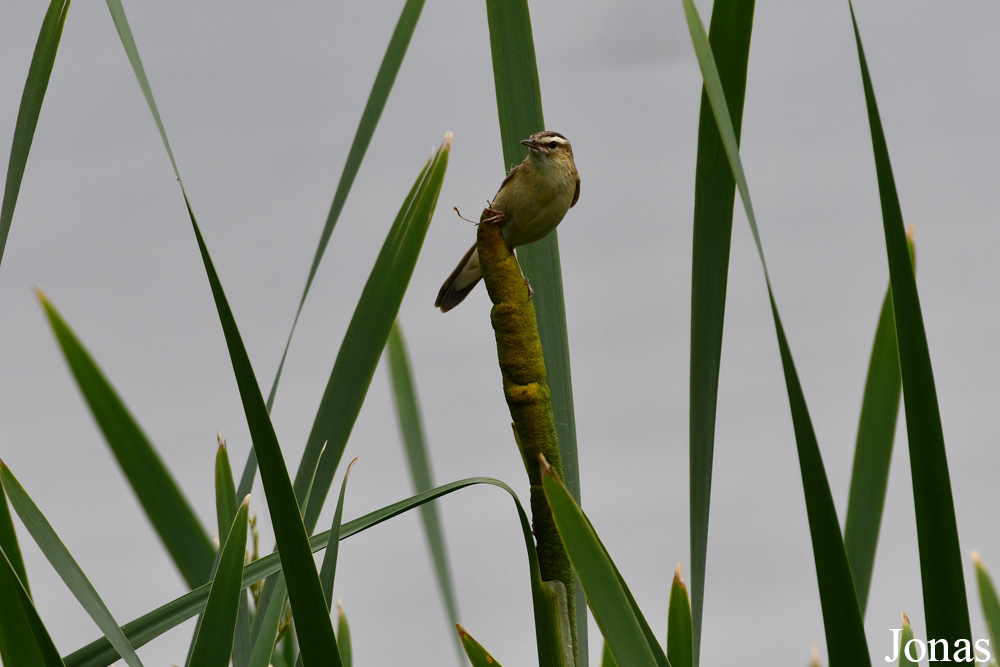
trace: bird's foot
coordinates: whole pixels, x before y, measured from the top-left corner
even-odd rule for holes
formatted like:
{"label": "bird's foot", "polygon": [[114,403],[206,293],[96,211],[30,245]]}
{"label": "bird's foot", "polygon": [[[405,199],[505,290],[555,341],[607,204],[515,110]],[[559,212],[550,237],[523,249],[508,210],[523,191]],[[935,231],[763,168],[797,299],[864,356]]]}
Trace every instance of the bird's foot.
{"label": "bird's foot", "polygon": [[488,207],[483,210],[483,216],[489,216],[487,217],[482,217],[479,224],[501,223],[505,220],[505,214],[501,211]]}
{"label": "bird's foot", "polygon": [[534,293],[535,293],[532,287],[531,287],[529,279],[527,277],[523,277],[524,281],[525,284],[528,290],[528,297],[530,301],[533,297]]}

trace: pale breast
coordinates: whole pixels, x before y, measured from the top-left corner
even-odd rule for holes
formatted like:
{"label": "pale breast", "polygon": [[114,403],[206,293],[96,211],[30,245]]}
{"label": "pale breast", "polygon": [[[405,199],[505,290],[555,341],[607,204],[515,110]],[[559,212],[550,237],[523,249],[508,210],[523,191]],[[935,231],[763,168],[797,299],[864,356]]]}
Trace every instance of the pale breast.
{"label": "pale breast", "polygon": [[556,228],[569,210],[575,190],[575,179],[568,175],[561,175],[558,179],[535,179],[544,184],[542,188],[536,187],[534,192],[529,196],[512,197],[501,210],[505,212],[504,236],[505,242],[512,247],[534,242],[543,238]]}

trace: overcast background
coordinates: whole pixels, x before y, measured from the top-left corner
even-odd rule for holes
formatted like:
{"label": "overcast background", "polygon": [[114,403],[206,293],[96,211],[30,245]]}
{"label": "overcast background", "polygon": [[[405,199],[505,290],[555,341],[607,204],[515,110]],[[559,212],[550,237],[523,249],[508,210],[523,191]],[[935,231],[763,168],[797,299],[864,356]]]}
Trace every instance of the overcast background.
{"label": "overcast background", "polygon": [[[0,454],[41,507],[121,623],[185,592],[183,584],[135,502],[74,384],[30,288],[41,286],[88,347],[157,448],[210,531],[215,532],[213,478],[217,430],[228,440],[234,467],[241,470],[250,441],[218,320],[179,188],[104,3],[73,3],[32,148],[0,275]],[[687,436],[691,226],[700,78],[679,2],[538,2],[532,15],[547,124],[572,140],[582,181],[581,199],[559,229],[571,349],[584,506],[661,640],[673,566],[689,566]],[[270,387],[341,169],[402,2],[248,3],[130,2],[125,7],[183,177],[262,386]],[[527,498],[523,469],[510,434],[483,288],[446,316],[431,307],[440,284],[472,241],[473,230],[450,211],[455,204],[473,216],[504,176],[483,2],[427,2],[391,97],[304,309],[272,415],[289,467],[296,467],[344,331],[392,219],[432,147],[455,132],[448,175],[401,313],[438,483],[485,474],[505,480]],[[1000,573],[1000,534],[997,530],[998,249],[997,3],[862,2],[856,6],[906,221],[917,226],[918,282],[945,430],[975,636],[987,637],[968,553],[974,548]],[[863,382],[888,275],[869,132],[847,3],[758,2],[751,50],[743,134],[743,158],[777,297],[843,522]],[[721,380],[702,652],[704,665],[725,664],[736,654],[753,664],[804,665],[813,643],[825,643],[794,439],[763,277],[744,216],[736,211]],[[342,545],[336,590],[350,617],[357,665],[457,663],[416,512],[349,539]],[[494,488],[476,487],[440,501],[464,625],[505,665],[532,665],[535,653],[525,555],[511,501]],[[902,609],[925,637],[905,433],[900,425],[866,623],[874,663],[881,663]],[[377,371],[343,460],[360,457],[348,490],[345,520],[410,495],[385,367]],[[0,147],[6,152],[44,6],[7,2],[0,25]],[[36,603],[62,653],[72,651],[100,634],[23,531],[19,532]],[[150,666],[183,663],[191,622],[139,650]],[[259,481],[251,508],[261,517],[263,549],[273,545]],[[592,662],[596,664],[600,637],[592,625]],[[707,26],[711,5],[698,3]]]}

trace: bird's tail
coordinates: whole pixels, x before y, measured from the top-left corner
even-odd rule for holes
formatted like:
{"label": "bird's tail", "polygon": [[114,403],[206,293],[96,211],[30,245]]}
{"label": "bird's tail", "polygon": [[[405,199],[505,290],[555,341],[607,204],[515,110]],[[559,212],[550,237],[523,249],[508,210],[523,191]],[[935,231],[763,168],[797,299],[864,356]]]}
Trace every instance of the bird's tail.
{"label": "bird's tail", "polygon": [[482,278],[477,249],[477,245],[474,243],[442,286],[437,297],[435,304],[442,312],[446,312],[460,304]]}

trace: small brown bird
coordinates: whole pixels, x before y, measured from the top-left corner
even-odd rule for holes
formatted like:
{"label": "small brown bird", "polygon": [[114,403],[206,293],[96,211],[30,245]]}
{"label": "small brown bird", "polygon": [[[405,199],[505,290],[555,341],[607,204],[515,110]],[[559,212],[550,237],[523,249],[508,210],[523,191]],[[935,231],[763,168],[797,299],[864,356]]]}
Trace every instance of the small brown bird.
{"label": "small brown bird", "polygon": [[[555,229],[570,208],[576,204],[580,190],[580,178],[574,163],[571,143],[558,132],[542,131],[520,142],[529,148],[527,157],[509,172],[488,208],[483,213],[480,222],[501,221],[504,240],[510,248],[538,241]],[[459,304],[482,278],[476,244],[473,245],[440,289],[435,305],[445,313]]]}

